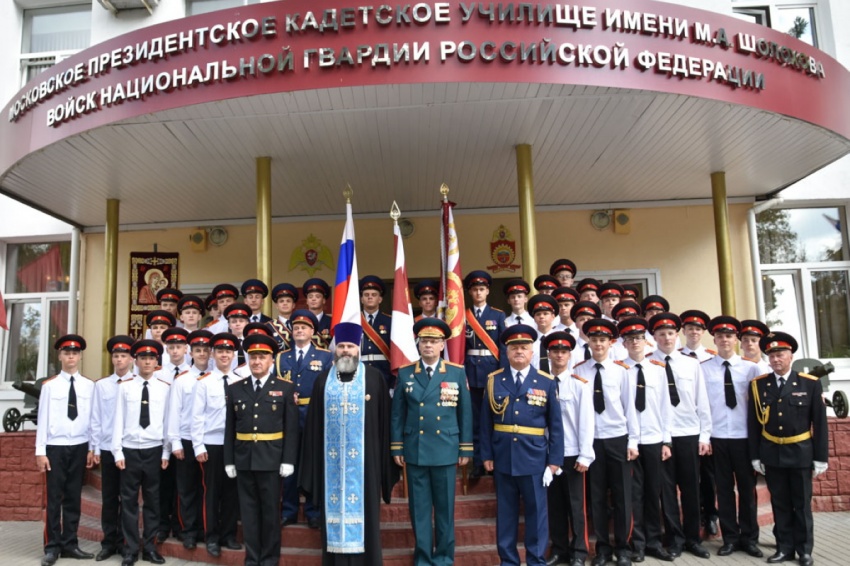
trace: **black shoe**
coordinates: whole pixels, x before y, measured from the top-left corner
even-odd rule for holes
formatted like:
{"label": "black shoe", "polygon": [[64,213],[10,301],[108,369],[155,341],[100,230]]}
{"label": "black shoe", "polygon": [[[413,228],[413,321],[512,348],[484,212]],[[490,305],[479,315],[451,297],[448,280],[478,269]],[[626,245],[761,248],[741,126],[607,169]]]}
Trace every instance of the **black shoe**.
{"label": "black shoe", "polygon": [[287,517],[282,520],[281,527],[285,527],[289,525],[296,524],[297,522],[297,518],[295,518]]}
{"label": "black shoe", "polygon": [[220,545],[216,542],[206,542],[206,548],[207,552],[212,556],[217,558],[221,556],[221,549]]}
{"label": "black shoe", "polygon": [[[690,553],[699,558],[707,559],[710,558],[710,554],[708,550],[698,543],[686,543],[685,549]],[[673,555],[671,547],[670,555]]]}
{"label": "black shoe", "polygon": [[86,552],[81,549],[77,546],[69,549],[63,549],[60,555],[63,558],[70,558],[80,560],[89,560],[94,558],[94,554]]}
{"label": "black shoe", "polygon": [[595,556],[591,563],[594,566],[602,566],[608,562],[613,560],[612,556],[603,554],[598,554],[600,555]]}
{"label": "black shoe", "polygon": [[162,544],[168,539],[169,535],[170,534],[166,531],[162,531],[158,532],[155,538],[155,543],[158,544]]}
{"label": "black shoe", "polygon": [[155,550],[148,552],[142,552],[142,560],[145,561],[150,562],[154,564],[165,564],[165,559],[156,551]]}
{"label": "black shoe", "polygon": [[106,560],[117,553],[115,549],[111,548],[102,548],[97,554],[95,558],[96,561],[102,561]]}
{"label": "black shoe", "polygon": [[46,552],[41,561],[41,566],[52,566],[58,561],[59,555],[55,553],[51,552]]}
{"label": "black shoe", "polygon": [[234,539],[230,539],[230,540],[225,541],[222,546],[225,548],[232,550],[240,550],[244,547]]}
{"label": "black shoe", "polygon": [[479,466],[474,466],[469,476],[470,479],[478,479],[485,475],[486,473],[485,469],[484,469],[483,465],[477,465]]}
{"label": "black shoe", "polygon": [[317,517],[310,517],[312,518],[308,518],[307,524],[309,528],[314,529],[318,529],[320,526],[320,519]]}
{"label": "black shoe", "polygon": [[731,543],[724,543],[720,548],[717,553],[718,556],[728,556],[732,554],[736,550],[736,546]]}
{"label": "black shoe", "polygon": [[646,548],[646,554],[655,558],[662,561],[673,561],[674,557],[663,548],[659,547],[655,548]]}
{"label": "black shoe", "polygon": [[568,556],[558,554],[554,553],[546,560],[546,566],[552,566],[560,564],[566,564],[568,561]]}
{"label": "black shoe", "polygon": [[771,563],[771,564],[794,560],[796,554],[792,551],[787,553],[782,551],[778,551],[767,559],[767,563]]}
{"label": "black shoe", "polygon": [[193,536],[184,536],[182,543],[184,548],[188,550],[193,550],[197,547],[197,542]]}
{"label": "black shoe", "polygon": [[569,565],[572,566],[585,566],[585,560],[582,558],[574,558],[570,561]]}
{"label": "black shoe", "polygon": [[631,560],[636,563],[640,563],[645,561],[645,552],[643,551],[634,551],[631,556]]}
{"label": "black shoe", "polygon": [[616,562],[617,566],[631,566],[632,562],[631,558],[628,556],[623,555],[619,555],[616,560]]}
{"label": "black shoe", "polygon": [[123,555],[122,557],[122,561],[121,566],[133,566],[137,560],[137,556],[135,555]]}
{"label": "black shoe", "polygon": [[668,548],[668,552],[672,557],[676,558],[682,555],[683,550],[682,546],[680,546],[677,544],[673,544]]}
{"label": "black shoe", "polygon": [[812,556],[809,554],[801,554],[799,558],[799,562],[800,566],[812,566],[814,563]]}
{"label": "black shoe", "polygon": [[763,554],[756,544],[751,542],[739,543],[739,549],[751,556],[757,558],[762,558]]}

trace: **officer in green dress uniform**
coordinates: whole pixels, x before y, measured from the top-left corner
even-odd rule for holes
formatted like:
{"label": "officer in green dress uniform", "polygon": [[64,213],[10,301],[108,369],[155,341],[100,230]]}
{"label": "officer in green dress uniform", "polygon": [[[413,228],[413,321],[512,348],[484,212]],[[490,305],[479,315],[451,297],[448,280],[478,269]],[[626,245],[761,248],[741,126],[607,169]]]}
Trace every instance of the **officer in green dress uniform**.
{"label": "officer in green dress uniform", "polygon": [[391,449],[396,465],[406,466],[409,485],[409,507],[416,542],[413,560],[416,566],[453,564],[455,547],[454,514],[456,465],[465,466],[472,455],[472,415],[471,400],[463,366],[442,360],[441,355],[451,331],[447,323],[435,318],[424,318],[413,325],[421,357],[420,361],[400,368],[398,374],[398,382],[392,404]]}

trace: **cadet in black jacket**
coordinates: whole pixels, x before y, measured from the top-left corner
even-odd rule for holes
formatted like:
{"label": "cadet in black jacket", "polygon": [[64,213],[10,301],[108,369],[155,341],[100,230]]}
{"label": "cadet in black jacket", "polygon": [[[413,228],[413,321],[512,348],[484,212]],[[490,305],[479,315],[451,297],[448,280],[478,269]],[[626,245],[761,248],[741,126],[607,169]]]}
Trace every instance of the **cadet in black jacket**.
{"label": "cadet in black jacket", "polygon": [[294,396],[295,391],[292,383],[269,374],[278,347],[275,340],[266,335],[255,334],[244,338],[243,346],[249,357],[251,376],[229,386],[227,390],[227,409],[224,451],[225,471],[230,478],[236,477],[246,551],[246,565],[263,566],[277,565],[280,558],[280,515],[281,477],[292,475],[297,457],[299,432],[298,411]]}
{"label": "cadet in black jacket", "polygon": [[828,440],[826,411],[822,398],[823,389],[820,380],[810,375],[792,371],[791,362],[798,345],[794,337],[782,332],[776,332],[762,337],[760,344],[762,351],[768,354],[772,372],[762,375],[751,382],[748,416],[748,436],[753,468],[765,476],[770,493],[775,525],[777,552],[768,559],[768,563],[778,563],[794,559],[796,551],[801,566],[810,566],[813,562],[813,521],[811,507],[813,469],[815,477],[827,470]]}

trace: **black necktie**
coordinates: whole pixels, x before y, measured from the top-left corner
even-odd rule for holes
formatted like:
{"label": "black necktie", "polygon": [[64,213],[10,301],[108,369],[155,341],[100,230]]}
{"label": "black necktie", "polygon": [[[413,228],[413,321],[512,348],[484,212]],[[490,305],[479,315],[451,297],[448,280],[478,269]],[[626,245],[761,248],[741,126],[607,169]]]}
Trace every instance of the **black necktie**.
{"label": "black necktie", "polygon": [[256,379],[256,381],[255,392],[258,393],[260,392],[262,386],[261,381],[260,379]]}
{"label": "black necktie", "polygon": [[669,355],[664,358],[666,363],[665,368],[669,390],[669,394],[671,403],[675,408],[680,403],[680,399],[675,380],[670,363],[672,358]]}
{"label": "black necktie", "polygon": [[251,321],[254,322],[259,322],[258,317],[257,315],[253,315]]}
{"label": "black necktie", "polygon": [[429,378],[429,380],[432,376],[433,369],[429,366],[426,366],[426,372]]}
{"label": "black necktie", "polygon": [[589,344],[585,342],[584,347],[584,351],[585,349],[584,356],[584,360],[590,360],[592,356],[589,348]]}
{"label": "black necktie", "polygon": [[[784,386],[786,381],[784,377],[779,377],[778,380],[780,392]],[[73,390],[73,386],[72,384],[72,388]]]}
{"label": "black necktie", "polygon": [[737,406],[737,402],[730,368],[730,363],[724,360],[723,365],[725,366],[724,381],[725,401],[728,408],[733,409]]}
{"label": "black necktie", "polygon": [[517,372],[515,380],[515,385],[517,390],[519,390],[522,385],[522,376],[521,372]]}
{"label": "black necktie", "polygon": [[148,382],[146,379],[143,384],[143,388],[140,412],[139,423],[142,428],[145,429],[150,425],[149,398]]}
{"label": "black necktie", "polygon": [[565,332],[569,335],[571,335],[571,328],[567,327],[565,328]]}
{"label": "black necktie", "polygon": [[598,413],[602,413],[605,409],[605,404],[602,387],[602,379],[600,370],[604,367],[601,363],[595,363],[596,371],[594,381],[594,392],[593,396],[594,410]]}
{"label": "black necktie", "polygon": [[538,369],[544,372],[549,373],[550,369],[549,367],[548,356],[544,356],[542,353],[539,358],[539,367]]}
{"label": "black necktie", "polygon": [[695,351],[692,351],[687,354],[693,358],[697,358],[697,355]]}
{"label": "black necktie", "polygon": [[242,337],[238,340],[240,341],[239,348],[237,355],[237,366],[241,366],[245,364],[246,363],[244,351],[242,348]]}
{"label": "black necktie", "polygon": [[223,375],[223,381],[225,392],[226,393],[227,388],[229,384],[228,383],[228,375],[224,374],[226,375]]}
{"label": "black necktie", "polygon": [[476,313],[475,315],[476,319],[479,319],[481,315],[481,309],[479,308],[476,309]]}
{"label": "black necktie", "polygon": [[303,358],[303,350],[299,350],[298,353],[296,364],[296,368],[300,371],[302,366]]}
{"label": "black necktie", "polygon": [[635,401],[635,407],[640,412],[644,412],[646,405],[646,389],[645,376],[641,364],[636,365],[637,371],[637,385]]}
{"label": "black necktie", "polygon": [[77,403],[77,399],[74,384],[74,377],[70,375],[70,387],[68,396],[68,400],[67,415],[69,419],[73,421],[77,418],[78,414]]}
{"label": "black necktie", "polygon": [[176,379],[180,372],[179,367],[175,367],[174,370],[174,375],[173,379]]}
{"label": "black necktie", "polygon": [[368,322],[370,326],[373,326],[374,324],[374,314],[369,314],[368,317]]}

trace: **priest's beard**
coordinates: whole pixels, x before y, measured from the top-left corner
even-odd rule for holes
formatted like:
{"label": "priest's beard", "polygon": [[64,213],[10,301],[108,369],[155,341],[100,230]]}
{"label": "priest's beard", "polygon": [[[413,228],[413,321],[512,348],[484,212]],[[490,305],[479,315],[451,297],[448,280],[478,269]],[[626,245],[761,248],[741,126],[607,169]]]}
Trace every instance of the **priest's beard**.
{"label": "priest's beard", "polygon": [[356,372],[359,362],[359,356],[350,356],[346,355],[342,356],[335,354],[335,362],[338,373],[349,374]]}

